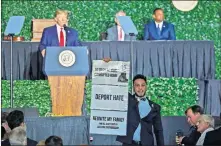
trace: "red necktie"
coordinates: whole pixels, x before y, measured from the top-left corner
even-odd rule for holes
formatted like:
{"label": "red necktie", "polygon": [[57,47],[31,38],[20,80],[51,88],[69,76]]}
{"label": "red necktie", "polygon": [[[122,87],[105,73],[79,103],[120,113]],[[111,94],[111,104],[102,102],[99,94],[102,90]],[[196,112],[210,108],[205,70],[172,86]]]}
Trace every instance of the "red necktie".
{"label": "red necktie", "polygon": [[60,41],[59,46],[64,46],[64,35],[62,30],[64,29],[62,28],[61,27],[60,36]]}
{"label": "red necktie", "polygon": [[118,40],[121,41],[122,39],[122,28],[119,29],[120,33],[119,31],[119,36]]}

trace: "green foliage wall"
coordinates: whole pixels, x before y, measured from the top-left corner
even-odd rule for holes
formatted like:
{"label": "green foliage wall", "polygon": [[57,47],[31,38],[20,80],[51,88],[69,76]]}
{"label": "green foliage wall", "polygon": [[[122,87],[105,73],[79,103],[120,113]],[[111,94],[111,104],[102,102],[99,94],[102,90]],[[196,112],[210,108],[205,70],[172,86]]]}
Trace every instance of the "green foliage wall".
{"label": "green foliage wall", "polygon": [[30,40],[31,36],[31,20],[35,18],[35,19],[44,18],[53,18],[54,11],[59,8],[68,10],[72,12],[69,23],[70,26],[78,30],[80,37],[81,41],[95,41],[99,40],[99,33],[105,31],[109,27],[114,24],[114,16],[116,12],[120,10],[124,10],[127,14],[131,16],[137,28],[139,33],[138,38],[141,39],[143,34],[143,26],[147,21],[151,19],[153,9],[157,7],[161,7],[165,10],[165,14],[166,20],[172,22],[175,26],[177,38],[179,40],[212,40],[215,42],[216,52],[216,77],[221,79],[221,43],[220,20],[221,10],[220,12],[221,5],[220,1],[216,0],[203,1],[199,1],[197,7],[193,10],[189,12],[183,12],[176,9],[172,4],[171,0],[133,1],[43,1],[45,0],[37,1],[32,0],[14,1],[10,1],[2,0],[2,30],[5,30],[5,26],[10,16],[17,15],[24,15],[26,18],[24,27],[21,33],[22,37],[24,35],[26,40]]}
{"label": "green foliage wall", "polygon": [[[14,107],[37,107],[40,115],[43,116],[47,113],[50,112],[51,112],[51,106],[50,89],[48,83],[48,81],[42,80],[33,81],[29,80],[16,80],[18,81],[14,81]],[[1,97],[2,103],[2,108],[9,108],[10,106],[10,86],[9,81],[5,80],[2,80],[2,99]]]}
{"label": "green foliage wall", "polygon": [[[148,81],[148,87],[147,94],[150,99],[155,102],[161,105],[162,109],[162,115],[167,116],[178,116],[183,115],[185,110],[187,107],[196,103],[197,93],[196,79],[174,78],[149,78]],[[14,107],[37,107],[41,116],[45,116],[45,114],[51,112],[51,104],[50,89],[48,83],[48,81],[44,80],[33,81],[25,80],[19,80],[14,82]],[[10,100],[9,81],[4,80],[2,83],[2,108],[10,107]],[[86,97],[87,109],[88,113],[90,113],[91,91],[91,82],[89,79],[86,83],[86,91],[87,99]],[[131,82],[129,85],[129,90],[131,90]]]}

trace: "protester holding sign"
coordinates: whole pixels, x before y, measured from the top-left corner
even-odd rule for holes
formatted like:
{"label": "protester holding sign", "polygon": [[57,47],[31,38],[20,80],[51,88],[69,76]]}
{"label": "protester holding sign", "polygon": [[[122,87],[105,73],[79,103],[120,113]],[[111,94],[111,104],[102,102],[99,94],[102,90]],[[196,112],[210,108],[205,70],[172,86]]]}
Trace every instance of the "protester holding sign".
{"label": "protester holding sign", "polygon": [[117,136],[117,141],[123,143],[123,146],[132,145],[138,145],[153,146],[154,144],[154,140],[152,130],[152,125],[154,129],[154,133],[156,137],[157,145],[159,146],[163,146],[164,144],[163,128],[162,125],[160,113],[160,105],[157,104],[153,102],[146,98],[146,95],[145,95],[147,87],[146,82],[146,77],[142,75],[136,75],[133,80],[133,85],[135,94],[133,95],[129,95],[128,104],[127,128],[127,135],[125,136]]}

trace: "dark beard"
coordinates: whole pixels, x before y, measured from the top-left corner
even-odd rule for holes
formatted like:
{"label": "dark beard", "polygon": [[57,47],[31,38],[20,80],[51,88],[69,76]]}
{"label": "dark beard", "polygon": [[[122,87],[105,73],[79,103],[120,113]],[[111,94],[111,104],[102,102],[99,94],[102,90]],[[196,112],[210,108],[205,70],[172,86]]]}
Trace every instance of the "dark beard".
{"label": "dark beard", "polygon": [[140,97],[138,98],[143,97],[146,95],[146,91],[143,96],[136,95],[138,94],[135,92],[135,96]]}

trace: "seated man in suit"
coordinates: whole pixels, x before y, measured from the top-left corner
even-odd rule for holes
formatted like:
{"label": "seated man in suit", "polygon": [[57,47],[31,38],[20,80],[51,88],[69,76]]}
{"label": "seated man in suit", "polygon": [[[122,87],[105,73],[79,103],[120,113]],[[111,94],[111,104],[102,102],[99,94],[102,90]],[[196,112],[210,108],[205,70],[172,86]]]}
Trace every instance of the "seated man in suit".
{"label": "seated man in suit", "polygon": [[[147,98],[146,94],[147,84],[146,86],[147,81],[145,76],[137,74],[133,79],[134,90],[135,94],[133,95],[129,94],[128,101],[128,105],[127,126],[127,135],[125,136],[117,136],[116,140],[124,144],[122,145],[125,146],[134,146],[139,145],[150,146],[154,146],[154,139],[153,132],[154,132],[156,139],[157,145],[160,146],[164,146],[164,142],[163,129],[162,125],[160,112],[161,108],[160,105],[157,104]],[[154,131],[152,131],[152,126],[154,129]]]}
{"label": "seated man in suit", "polygon": [[[114,41],[123,41],[128,40],[128,41],[130,40],[130,36],[125,34],[121,26],[120,25],[119,21],[117,20],[117,16],[126,16],[126,13],[124,11],[120,11],[116,13],[115,17],[115,21],[116,25],[113,26],[107,30],[107,40]],[[134,36],[132,36],[132,40],[136,40],[136,37]]]}
{"label": "seated man in suit", "polygon": [[175,30],[174,29],[174,25],[168,22],[164,21],[164,13],[162,8],[156,8],[153,13],[153,15],[154,21],[152,21],[145,25],[144,32],[144,40],[176,40]]}
{"label": "seated man in suit", "polygon": [[46,46],[47,47],[50,46],[62,46],[60,47],[67,46],[80,46],[80,42],[78,40],[78,33],[76,30],[69,27],[67,27],[68,17],[68,11],[62,10],[57,10],[55,14],[55,16],[54,20],[55,20],[57,24],[53,26],[45,28],[43,31],[42,37],[39,46],[39,48],[44,58]]}
{"label": "seated man in suit", "polygon": [[201,135],[201,133],[197,131],[197,125],[196,127],[199,118],[203,113],[203,108],[198,105],[194,105],[189,107],[188,107],[185,112],[186,118],[187,116],[187,121],[191,126],[190,131],[191,129],[191,133],[187,136],[177,137],[176,135],[176,141],[178,145],[182,145],[182,144],[186,146],[195,146],[197,142]]}

